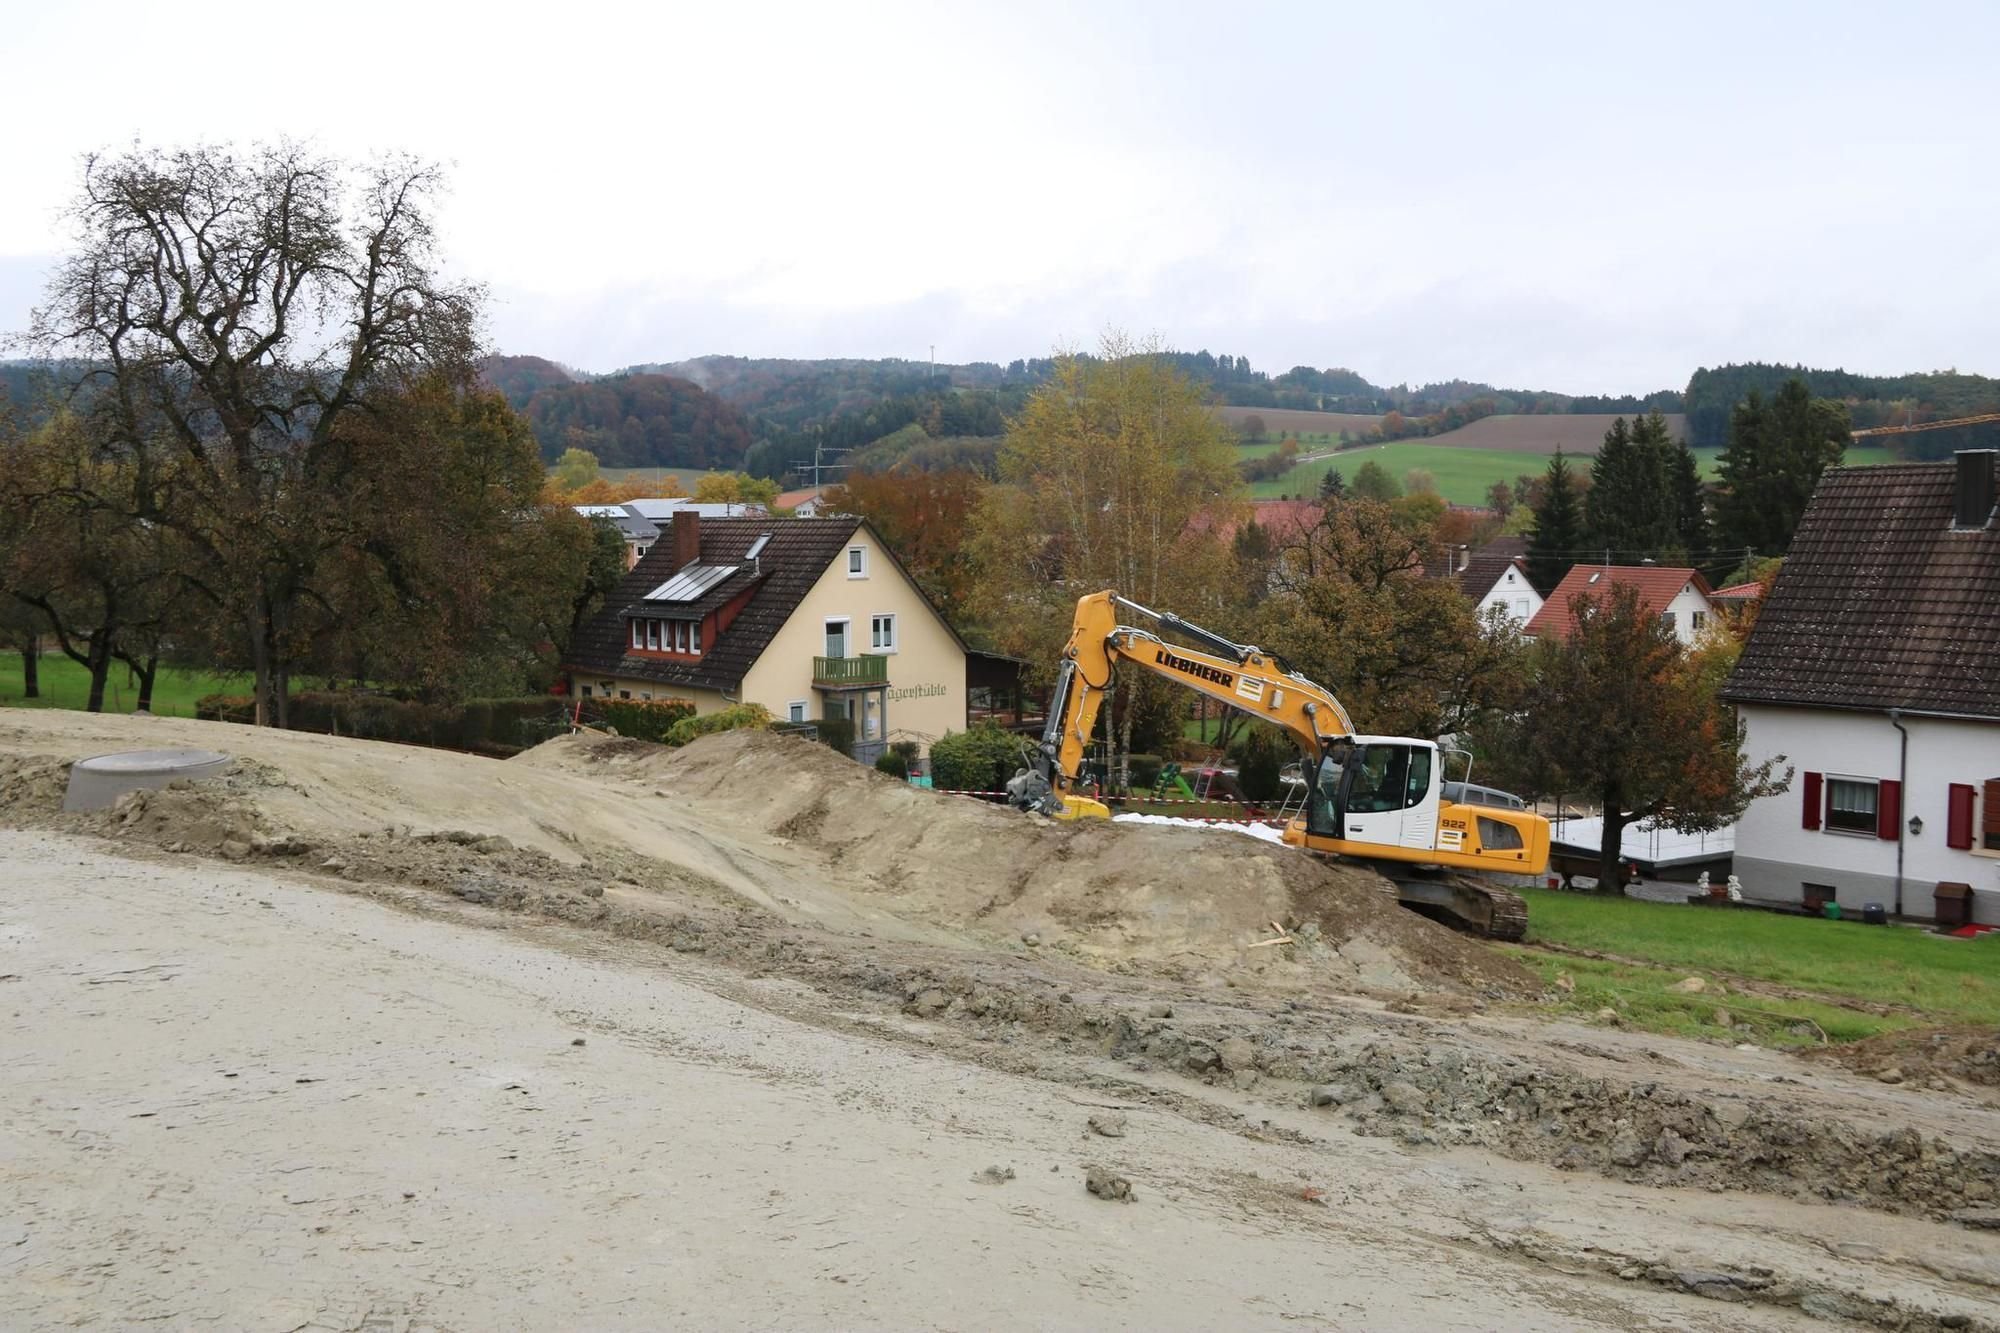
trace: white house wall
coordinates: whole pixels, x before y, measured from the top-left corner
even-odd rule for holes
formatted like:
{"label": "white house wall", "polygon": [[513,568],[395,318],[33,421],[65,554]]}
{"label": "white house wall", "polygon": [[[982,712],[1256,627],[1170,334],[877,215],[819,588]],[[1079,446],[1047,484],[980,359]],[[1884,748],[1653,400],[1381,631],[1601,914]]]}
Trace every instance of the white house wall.
{"label": "white house wall", "polygon": [[1508,568],[1478,604],[1478,613],[1483,616],[1496,607],[1519,625],[1523,625],[1541,610],[1544,601],[1518,568]]}
{"label": "white house wall", "polygon": [[1701,631],[1696,625],[1693,617],[1698,613],[1702,615],[1704,628],[1715,623],[1715,610],[1708,598],[1691,585],[1687,585],[1664,609],[1674,615],[1673,627],[1676,638],[1685,646],[1694,644]]}
{"label": "white house wall", "polygon": [[[1856,911],[1869,902],[1895,904],[1897,842],[1870,835],[1804,827],[1803,775],[1810,771],[1832,776],[1889,780],[1899,779],[1899,734],[1884,713],[1745,705],[1740,710],[1746,733],[1746,753],[1754,762],[1781,753],[1796,771],[1788,792],[1753,803],[1737,826],[1735,868],[1750,899],[1802,902],[1806,882],[1832,886],[1844,911]],[[1928,918],[1934,914],[1934,888],[1940,882],[1967,883],[1974,889],[1974,921],[2000,925],[2000,856],[1947,847],[1947,790],[1951,783],[1969,784],[1983,791],[1984,781],[2000,776],[2000,723],[1903,717],[1909,736],[1907,767],[1902,770],[1900,829],[1903,858],[1903,909],[1906,915]],[[1922,833],[1912,835],[1907,825],[1913,815],[1922,821]]]}

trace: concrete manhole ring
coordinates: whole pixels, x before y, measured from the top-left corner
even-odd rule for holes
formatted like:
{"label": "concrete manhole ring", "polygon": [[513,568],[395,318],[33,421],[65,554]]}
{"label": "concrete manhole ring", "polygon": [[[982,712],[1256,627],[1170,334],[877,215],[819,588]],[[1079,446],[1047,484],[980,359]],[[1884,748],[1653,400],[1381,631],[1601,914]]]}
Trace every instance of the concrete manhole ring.
{"label": "concrete manhole ring", "polygon": [[182,748],[121,752],[82,759],[72,765],[63,806],[64,812],[83,812],[107,808],[126,792],[161,788],[175,781],[204,779],[219,776],[230,763],[230,755],[207,750]]}

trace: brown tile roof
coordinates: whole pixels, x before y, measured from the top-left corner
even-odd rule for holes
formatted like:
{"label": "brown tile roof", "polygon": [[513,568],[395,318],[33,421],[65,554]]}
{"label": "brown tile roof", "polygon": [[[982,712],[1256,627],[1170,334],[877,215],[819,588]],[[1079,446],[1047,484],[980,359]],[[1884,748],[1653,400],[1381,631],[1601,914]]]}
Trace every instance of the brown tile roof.
{"label": "brown tile roof", "polygon": [[1839,468],[1824,474],[1794,536],[1790,551],[1723,695],[1738,703],[1769,703],[1873,710],[1893,708],[2000,719],[2000,527],[1953,532],[1955,462]]}
{"label": "brown tile roof", "polygon": [[1718,589],[1710,594],[1711,600],[1717,602],[1732,601],[1753,601],[1760,597],[1763,591],[1762,585],[1756,581],[1749,581]]}
{"label": "brown tile roof", "polygon": [[623,614],[676,571],[670,530],[622,579],[601,609],[579,633],[563,665],[575,672],[639,679],[688,688],[733,689],[826,570],[839,557],[861,523],[854,518],[753,518],[701,519],[699,563],[747,566],[746,551],[757,536],[768,533],[771,538],[760,554],[761,576],[745,568],[703,597],[698,606],[711,609],[753,585],[751,600],[697,662],[682,663],[627,653],[628,637]]}
{"label": "brown tile roof", "polygon": [[1630,587],[1637,591],[1642,608],[1656,612],[1663,611],[1689,582],[1706,596],[1710,590],[1705,578],[1695,569],[1654,566],[1623,566],[1577,565],[1571,568],[1522,632],[1532,638],[1547,634],[1565,639],[1576,623],[1570,603],[1581,594],[1594,600],[1614,587]]}
{"label": "brown tile roof", "polygon": [[1459,586],[1468,598],[1477,601],[1489,594],[1510,567],[1519,566],[1525,578],[1526,564],[1523,555],[1495,553],[1483,549],[1470,556],[1466,568],[1458,574]]}

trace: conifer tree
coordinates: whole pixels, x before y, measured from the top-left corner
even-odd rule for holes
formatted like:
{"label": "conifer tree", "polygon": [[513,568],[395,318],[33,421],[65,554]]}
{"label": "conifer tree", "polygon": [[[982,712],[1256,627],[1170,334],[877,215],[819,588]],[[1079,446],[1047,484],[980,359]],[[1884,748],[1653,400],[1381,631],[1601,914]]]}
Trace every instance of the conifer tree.
{"label": "conifer tree", "polygon": [[1528,569],[1531,582],[1545,596],[1554,589],[1584,546],[1586,539],[1583,510],[1577,495],[1576,481],[1562,452],[1559,448],[1551,459],[1544,477],[1542,492],[1534,508],[1534,525],[1529,542]]}

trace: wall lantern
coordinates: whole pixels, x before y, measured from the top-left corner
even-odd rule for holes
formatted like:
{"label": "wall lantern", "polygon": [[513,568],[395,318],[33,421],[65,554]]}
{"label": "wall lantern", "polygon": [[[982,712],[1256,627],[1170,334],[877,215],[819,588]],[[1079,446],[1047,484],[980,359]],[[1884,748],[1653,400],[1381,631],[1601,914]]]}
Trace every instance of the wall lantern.
{"label": "wall lantern", "polygon": [[1908,827],[1909,831],[1913,836],[1920,835],[1923,827],[1923,822],[1920,816],[1913,815],[1908,822]]}

